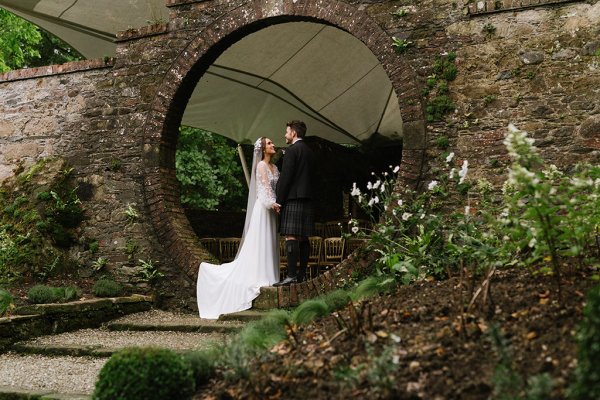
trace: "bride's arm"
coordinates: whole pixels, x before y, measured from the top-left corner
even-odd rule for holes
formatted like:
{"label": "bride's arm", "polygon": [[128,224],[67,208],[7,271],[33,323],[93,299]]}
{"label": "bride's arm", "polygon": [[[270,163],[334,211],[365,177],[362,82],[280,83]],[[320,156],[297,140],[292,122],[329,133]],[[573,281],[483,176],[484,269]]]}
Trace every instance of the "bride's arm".
{"label": "bride's arm", "polygon": [[257,188],[256,186],[258,200],[267,208],[271,208],[275,202],[275,195],[270,184],[268,171],[269,167],[263,160],[257,166],[257,177],[256,175]]}

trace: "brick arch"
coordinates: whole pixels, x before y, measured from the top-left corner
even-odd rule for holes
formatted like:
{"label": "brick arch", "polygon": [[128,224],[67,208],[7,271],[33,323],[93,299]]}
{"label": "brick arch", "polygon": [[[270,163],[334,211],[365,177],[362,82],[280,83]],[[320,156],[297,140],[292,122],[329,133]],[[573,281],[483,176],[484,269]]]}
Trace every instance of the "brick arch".
{"label": "brick arch", "polygon": [[329,1],[325,4],[320,0],[281,0],[278,6],[269,6],[267,2],[254,0],[246,3],[218,19],[192,39],[174,61],[167,72],[153,102],[146,122],[144,134],[144,191],[146,201],[156,233],[166,252],[188,277],[196,279],[199,263],[208,256],[200,246],[180,203],[178,185],[175,173],[175,155],[178,129],[187,103],[198,81],[207,69],[225,49],[245,36],[273,24],[297,21],[309,21],[331,25],[347,32],[363,42],[379,60],[392,83],[398,97],[405,130],[405,141],[401,162],[400,183],[413,186],[417,183],[423,163],[424,149],[419,143],[425,143],[422,107],[418,89],[413,79],[415,74],[410,66],[392,50],[390,37],[365,13],[352,6],[340,1]]}

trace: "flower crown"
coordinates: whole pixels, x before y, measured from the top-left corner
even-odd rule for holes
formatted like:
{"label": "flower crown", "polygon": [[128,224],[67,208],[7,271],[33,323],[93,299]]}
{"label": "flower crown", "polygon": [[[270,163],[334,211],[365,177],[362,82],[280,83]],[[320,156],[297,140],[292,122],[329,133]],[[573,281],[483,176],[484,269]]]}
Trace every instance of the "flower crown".
{"label": "flower crown", "polygon": [[260,150],[262,147],[262,138],[261,138],[257,139],[257,140],[254,145],[254,149],[256,150]]}

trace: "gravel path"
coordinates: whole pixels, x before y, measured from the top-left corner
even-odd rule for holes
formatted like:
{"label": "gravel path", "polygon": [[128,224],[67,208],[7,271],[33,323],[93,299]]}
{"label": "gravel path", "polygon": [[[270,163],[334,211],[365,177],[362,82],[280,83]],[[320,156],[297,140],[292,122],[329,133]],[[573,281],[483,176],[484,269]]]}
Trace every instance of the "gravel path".
{"label": "gravel path", "polygon": [[51,357],[36,355],[20,355],[13,353],[0,354],[0,386],[9,386],[21,389],[39,389],[50,390],[62,393],[81,393],[92,394],[97,375],[107,359],[103,358],[75,357]]}
{"label": "gravel path", "polygon": [[[32,355],[9,352],[0,355],[0,387],[33,390],[46,390],[66,394],[92,394],[96,378],[107,358]],[[21,342],[20,345],[55,348],[79,346],[91,346],[112,351],[131,346],[157,346],[174,350],[184,350],[201,349],[215,341],[222,342],[228,335],[221,333],[182,332],[170,331],[111,331],[106,328],[99,329],[86,329],[54,335],[44,336]],[[156,310],[129,315],[112,322],[146,325],[196,325],[216,322],[199,319],[196,315],[186,314],[177,314]],[[222,321],[217,324],[239,324],[239,322]]]}
{"label": "gravel path", "polygon": [[97,346],[110,349],[121,348],[135,346],[157,346],[174,350],[182,350],[201,349],[205,347],[210,343],[216,341],[222,341],[226,336],[222,334],[212,333],[190,333],[166,331],[110,331],[102,329],[84,329],[76,331],[64,333],[56,335],[44,336],[20,343],[42,346]]}

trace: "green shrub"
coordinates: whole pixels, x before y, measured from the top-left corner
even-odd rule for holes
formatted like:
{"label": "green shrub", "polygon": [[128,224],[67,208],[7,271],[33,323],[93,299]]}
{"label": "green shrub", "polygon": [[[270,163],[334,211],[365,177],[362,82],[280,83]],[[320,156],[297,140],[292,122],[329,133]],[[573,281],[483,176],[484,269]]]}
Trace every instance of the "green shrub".
{"label": "green shrub", "polygon": [[346,290],[339,289],[332,292],[328,293],[323,296],[323,300],[328,306],[331,311],[339,310],[346,306],[346,305],[352,301],[350,295]]}
{"label": "green shrub", "polygon": [[597,363],[600,358],[600,284],[591,289],[588,293],[587,303],[583,312],[584,317],[579,328],[577,336],[578,346],[578,363],[575,372],[575,379],[571,389],[571,398],[578,399],[596,399],[600,398],[600,371]]}
{"label": "green shrub", "polygon": [[94,285],[92,290],[95,295],[99,297],[115,297],[120,296],[123,292],[123,287],[118,283],[112,280],[108,279],[99,279]]}
{"label": "green shrub", "polygon": [[332,310],[328,306],[326,302],[320,298],[305,301],[297,307],[294,311],[292,315],[292,319],[296,324],[301,325],[307,325],[316,319],[321,318],[329,314]]}
{"label": "green shrub", "polygon": [[59,300],[53,288],[45,285],[36,285],[29,290],[27,294],[28,299],[33,303],[40,304],[52,303]]}
{"label": "green shrub", "polygon": [[66,287],[58,288],[56,289],[62,290],[62,294],[64,301],[69,301],[77,299],[79,296],[79,292],[80,292],[78,288],[73,286],[68,286]]}
{"label": "green shrub", "polygon": [[27,296],[30,302],[37,304],[43,304],[68,301],[76,299],[78,296],[79,292],[78,288],[70,286],[68,287],[53,287],[45,285],[36,285],[29,290]]}
{"label": "green shrub", "polygon": [[445,95],[440,95],[431,99],[427,105],[426,109],[428,122],[439,121],[443,118],[444,114],[451,112],[455,110],[455,106],[449,96]]}
{"label": "green shrub", "polygon": [[206,384],[213,375],[215,371],[215,367],[220,355],[220,349],[215,346],[204,350],[196,351],[185,353],[183,356],[184,360],[189,364],[195,379],[196,387]]}
{"label": "green shrub", "polygon": [[436,145],[441,149],[447,149],[449,146],[449,140],[447,136],[441,136],[436,139]]}
{"label": "green shrub", "polygon": [[129,348],[114,354],[100,371],[93,395],[93,400],[110,400],[117,399],[138,400],[191,399],[195,389],[195,384],[190,365],[179,355],[168,349],[152,348]]}

